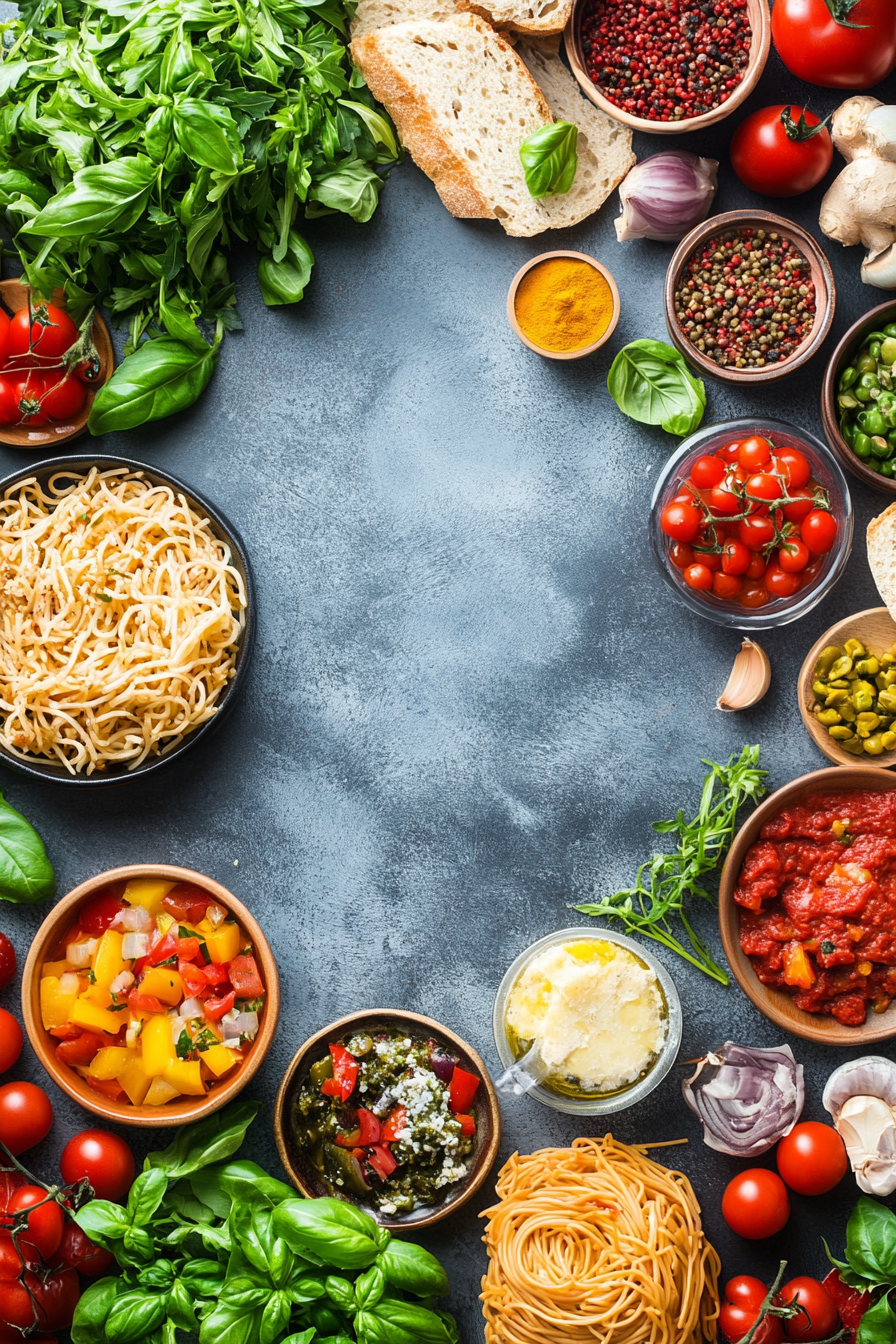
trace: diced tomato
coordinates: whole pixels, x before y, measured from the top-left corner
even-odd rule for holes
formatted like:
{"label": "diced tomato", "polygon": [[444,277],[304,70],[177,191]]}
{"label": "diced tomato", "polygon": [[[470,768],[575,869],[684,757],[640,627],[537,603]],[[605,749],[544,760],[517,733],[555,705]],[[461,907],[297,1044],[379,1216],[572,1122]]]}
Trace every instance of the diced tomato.
{"label": "diced tomato", "polygon": [[132,972],[137,980],[141,976],[143,972],[150,963],[149,956],[145,956],[136,960],[132,969]]}
{"label": "diced tomato", "polygon": [[211,963],[201,968],[208,985],[219,985],[223,984],[229,980],[227,964],[221,964]]}
{"label": "diced tomato", "polygon": [[472,1114],[455,1114],[454,1117],[460,1124],[461,1128],[461,1133],[463,1137],[472,1137],[475,1133],[476,1128],[475,1119]]}
{"label": "diced tomato", "polygon": [[190,961],[195,961],[199,958],[200,950],[200,939],[195,936],[185,936],[182,935],[178,938],[176,952],[179,960]]}
{"label": "diced tomato", "polygon": [[458,1114],[469,1113],[480,1082],[477,1076],[465,1071],[459,1067],[455,1067],[449,1089],[449,1100],[452,1111]]}
{"label": "diced tomato", "polygon": [[76,1039],[82,1034],[84,1029],[75,1024],[67,1022],[59,1026],[48,1029],[48,1033],[60,1040],[66,1041]]}
{"label": "diced tomato", "polygon": [[365,1147],[378,1144],[382,1141],[383,1129],[381,1122],[370,1110],[363,1108],[358,1108],[357,1114],[360,1125],[360,1144]]}
{"label": "diced tomato", "polygon": [[364,1161],[366,1156],[363,1148],[359,1147],[352,1150],[352,1156],[360,1163]]}
{"label": "diced tomato", "polygon": [[150,950],[149,959],[150,964],[157,965],[179,955],[179,940],[175,935],[169,932]]}
{"label": "diced tomato", "polygon": [[184,882],[176,884],[163,899],[163,908],[180,921],[193,924],[197,923],[204,917],[206,910],[212,899],[209,894],[195,884]]}
{"label": "diced tomato", "polygon": [[105,1080],[93,1078],[88,1076],[85,1080],[90,1087],[112,1100],[117,1100],[124,1095],[123,1087],[114,1079]]}
{"label": "diced tomato", "polygon": [[138,989],[133,989],[128,996],[128,1007],[133,1012],[167,1012],[167,1008],[154,996],[141,994]]}
{"label": "diced tomato", "polygon": [[184,985],[185,991],[192,997],[201,996],[208,992],[209,986],[202,969],[196,966],[192,962],[180,960],[178,964],[178,970]]}
{"label": "diced tomato", "polygon": [[210,997],[205,1000],[203,1006],[206,1019],[213,1022],[219,1021],[233,1008],[235,1001],[235,992],[232,990],[223,997]]}
{"label": "diced tomato", "polygon": [[348,1100],[355,1086],[358,1072],[358,1065],[356,1060],[342,1045],[330,1044],[329,1049],[333,1063],[333,1077],[325,1080],[320,1087],[324,1094],[335,1097],[344,1102]]}
{"label": "diced tomato", "polygon": [[264,994],[264,986],[258,972],[254,956],[250,954],[242,954],[233,958],[228,967],[229,978],[239,998],[253,999]]}
{"label": "diced tomato", "polygon": [[115,892],[106,891],[97,896],[83,906],[80,911],[79,922],[83,933],[90,937],[98,937],[110,927],[116,916],[124,908],[124,903]]}
{"label": "diced tomato", "polygon": [[382,1140],[386,1142],[395,1141],[406,1126],[406,1108],[398,1104],[390,1113],[386,1120],[382,1130]]}
{"label": "diced tomato", "polygon": [[89,1065],[97,1053],[109,1041],[98,1034],[79,1030],[79,1036],[63,1041],[56,1047],[55,1053],[57,1058],[60,1062],[73,1067]]}
{"label": "diced tomato", "polygon": [[340,1131],[336,1136],[335,1141],[336,1145],[343,1148],[356,1149],[361,1141],[361,1129],[358,1127],[351,1131]]}
{"label": "diced tomato", "polygon": [[367,1154],[367,1159],[370,1165],[383,1181],[387,1180],[392,1173],[397,1169],[398,1163],[392,1155],[388,1145],[382,1144],[372,1145]]}

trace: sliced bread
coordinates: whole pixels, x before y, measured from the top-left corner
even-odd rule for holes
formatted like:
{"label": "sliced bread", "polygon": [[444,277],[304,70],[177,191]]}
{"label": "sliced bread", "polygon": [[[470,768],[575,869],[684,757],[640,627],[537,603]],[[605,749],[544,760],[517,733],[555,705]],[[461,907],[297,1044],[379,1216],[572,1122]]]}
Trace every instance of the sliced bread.
{"label": "sliced bread", "polygon": [[867,525],[867,555],[870,569],[881,598],[896,621],[896,502]]}
{"label": "sliced bread", "polygon": [[350,26],[352,39],[356,39],[378,29],[404,23],[430,20],[438,22],[448,19],[462,11],[459,0],[360,0]]}
{"label": "sliced bread", "polygon": [[[419,20],[377,29],[353,39],[351,51],[373,93],[389,110],[401,139],[420,168],[432,179],[442,200],[453,215],[466,218],[497,218],[510,236],[532,236],[551,228],[574,225],[597,209],[631,164],[630,135],[621,128],[613,142],[613,168],[607,172],[594,155],[593,142],[610,144],[609,132],[598,132],[588,124],[583,138],[588,141],[570,192],[536,201],[528,193],[519,153],[521,141],[554,119],[549,104],[529,70],[507,41],[475,14],[458,14],[441,21]],[[592,109],[577,95],[574,83],[558,61],[546,68],[562,102],[587,118]],[[532,61],[554,59],[533,51]]]}
{"label": "sliced bread", "polygon": [[351,26],[352,37],[356,38],[380,28],[411,21],[431,20],[441,21],[465,10],[474,11],[497,28],[534,35],[561,33],[571,13],[572,0],[359,0]]}

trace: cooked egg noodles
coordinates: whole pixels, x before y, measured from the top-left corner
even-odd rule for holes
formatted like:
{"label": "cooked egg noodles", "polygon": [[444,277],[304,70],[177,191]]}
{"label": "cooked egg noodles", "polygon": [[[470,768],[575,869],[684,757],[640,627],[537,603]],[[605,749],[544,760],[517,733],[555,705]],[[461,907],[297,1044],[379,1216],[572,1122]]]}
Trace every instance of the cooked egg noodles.
{"label": "cooked egg noodles", "polygon": [[699,1206],[687,1177],[650,1160],[645,1149],[657,1145],[627,1146],[607,1135],[603,1140],[577,1139],[570,1148],[544,1149],[527,1156],[514,1155],[502,1169],[496,1188],[501,1203],[486,1211],[489,1266],[482,1293],[486,1344],[696,1344],[717,1338],[719,1256],[703,1235]]}
{"label": "cooked egg noodles", "polygon": [[23,760],[36,755],[59,760],[71,774],[91,774],[113,764],[134,768],[152,754],[163,754],[216,713],[221,695],[234,673],[237,641],[245,619],[246,595],[242,577],[232,565],[229,547],[213,535],[210,523],[169,486],[153,484],[122,467],[102,472],[94,468],[85,476],[55,474],[43,488],[34,477],[12,486],[0,503],[0,743]]}

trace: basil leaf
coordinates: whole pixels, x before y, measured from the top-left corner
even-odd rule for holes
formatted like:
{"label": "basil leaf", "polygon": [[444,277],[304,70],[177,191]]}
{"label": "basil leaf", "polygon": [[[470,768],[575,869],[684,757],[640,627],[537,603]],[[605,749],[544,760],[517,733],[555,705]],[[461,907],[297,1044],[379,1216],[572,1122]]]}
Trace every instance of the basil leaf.
{"label": "basil leaf", "polygon": [[375,1265],[357,1277],[354,1287],[355,1297],[359,1309],[370,1310],[379,1302],[383,1295],[386,1284],[386,1280],[382,1269]]}
{"label": "basil leaf", "polygon": [[169,1293],[167,1301],[167,1309],[168,1317],[177,1328],[187,1331],[194,1331],[196,1326],[194,1305],[189,1291],[184,1283],[178,1279],[174,1284]]}
{"label": "basil leaf", "polygon": [[868,1287],[896,1285],[896,1214],[875,1200],[863,1195],[858,1201],[847,1224],[846,1257],[854,1272],[862,1277]]}
{"label": "basil leaf", "polygon": [[309,202],[316,202],[325,209],[321,211],[306,210],[309,219],[331,210],[347,214],[357,221],[363,223],[369,221],[376,209],[383,182],[376,172],[366,164],[351,161],[337,169],[320,177],[314,184],[308,194]]}
{"label": "basil leaf", "polygon": [[373,1315],[381,1324],[385,1323],[391,1331],[406,1332],[419,1344],[452,1344],[451,1335],[445,1322],[434,1312],[417,1304],[385,1298],[364,1315]]}
{"label": "basil leaf", "polygon": [[147,156],[137,155],[106,164],[86,167],[75,173],[72,182],[52,197],[36,217],[23,227],[22,233],[33,236],[62,239],[95,238],[116,228],[120,232],[130,229],[145,209],[151,188],[160,168]]}
{"label": "basil leaf", "polygon": [[313,253],[303,238],[293,230],[289,231],[286,256],[279,262],[269,255],[260,257],[258,265],[258,280],[265,305],[274,306],[298,302],[303,296],[305,288],[309,282],[314,261]]}
{"label": "basil leaf", "polygon": [[192,349],[205,353],[210,347],[197,326],[195,321],[181,301],[162,297],[160,301],[160,316],[169,335]]}
{"label": "basil leaf", "polygon": [[323,1198],[310,1201],[287,1201],[273,1211],[272,1224],[275,1234],[281,1236],[293,1250],[317,1263],[348,1271],[364,1269],[375,1259],[378,1248],[372,1237],[358,1229],[359,1214],[375,1227],[373,1219],[354,1206],[329,1198]]}
{"label": "basil leaf", "polygon": [[158,1208],[167,1190],[168,1179],[164,1172],[156,1168],[140,1174],[133,1183],[128,1198],[127,1210],[132,1224],[139,1227],[147,1225]]}
{"label": "basil leaf", "polygon": [[166,1298],[163,1294],[151,1293],[141,1289],[133,1289],[117,1297],[112,1305],[105,1323],[105,1333],[108,1344],[133,1344],[156,1329],[166,1316]]}
{"label": "basil leaf", "polygon": [[706,399],[704,384],[691,374],[681,354],[672,347],[662,342],[646,338],[632,342],[619,351],[609,371],[608,386],[611,395],[620,409],[631,418],[642,423],[662,426],[666,431],[681,436],[689,434],[699,426],[704,414]]}
{"label": "basil leaf", "polygon": [[173,110],[173,128],[176,139],[190,159],[198,165],[227,174],[234,174],[242,162],[243,151],[237,126],[229,109],[211,102],[188,98],[176,103]]}
{"label": "basil leaf", "polygon": [[[253,1162],[239,1159],[216,1170],[215,1174],[221,1189],[234,1199],[238,1198],[256,1201],[261,1198],[273,1205],[297,1198],[293,1188],[270,1176]],[[213,1173],[207,1172],[200,1175],[211,1177]]]}
{"label": "basil leaf", "polygon": [[24,195],[41,208],[51,198],[52,192],[31,175],[17,169],[0,172],[0,206],[7,207],[13,199]]}
{"label": "basil leaf", "polygon": [[55,876],[41,838],[31,824],[5,800],[0,791],[0,899],[18,903],[33,903],[52,896],[56,888]]}
{"label": "basil leaf", "polygon": [[381,1268],[387,1282],[394,1287],[421,1297],[439,1297],[447,1295],[449,1288],[447,1275],[438,1260],[422,1247],[393,1239],[384,1251],[377,1258],[376,1264]]}
{"label": "basil leaf", "polygon": [[79,1298],[74,1314],[71,1330],[72,1344],[106,1344],[105,1323],[115,1299],[124,1288],[122,1279],[107,1276],[88,1287]]}
{"label": "basil leaf", "polygon": [[229,1157],[239,1149],[247,1131],[260,1109],[260,1102],[239,1101],[232,1103],[206,1119],[180,1128],[173,1142],[163,1151],[150,1153],[145,1160],[144,1169],[158,1168],[167,1173],[169,1180],[176,1180]]}
{"label": "basil leaf", "polygon": [[[311,1340],[315,1340],[316,1334],[316,1328],[312,1327],[302,1332],[291,1335],[282,1341],[282,1344],[311,1344]],[[321,1340],[318,1344],[325,1344]]]}
{"label": "basil leaf", "polygon": [[219,1262],[206,1259],[189,1260],[180,1271],[180,1278],[190,1293],[202,1297],[218,1297],[226,1274],[224,1268]]}
{"label": "basil leaf", "polygon": [[73,1214],[74,1221],[90,1238],[104,1249],[111,1249],[109,1242],[122,1238],[131,1227],[129,1215],[119,1206],[108,1201],[92,1200]]}
{"label": "basil leaf", "polygon": [[93,435],[130,429],[147,422],[157,420],[186,409],[195,402],[209,382],[217,362],[218,354],[217,343],[201,352],[171,337],[161,337],[146,342],[122,363],[97,393],[88,421],[88,428]]}
{"label": "basil leaf", "polygon": [[[259,1304],[249,1305],[253,1300],[248,1289],[244,1294],[222,1297],[214,1308],[202,1321],[199,1334],[200,1344],[258,1344],[262,1312]],[[261,1301],[265,1301],[270,1294],[266,1290],[254,1290],[262,1294]]]}
{"label": "basil leaf", "polygon": [[572,123],[561,121],[544,126],[525,139],[521,144],[519,152],[525,175],[526,184],[530,194],[536,200],[551,194],[565,194],[572,187],[578,166],[577,143],[578,129]]}
{"label": "basil leaf", "polygon": [[291,1314],[292,1305],[288,1297],[281,1292],[275,1292],[270,1297],[263,1310],[259,1329],[259,1344],[274,1344],[288,1326]]}
{"label": "basil leaf", "polygon": [[856,1337],[856,1344],[892,1344],[896,1337],[896,1313],[891,1306],[888,1294],[871,1307],[862,1317]]}

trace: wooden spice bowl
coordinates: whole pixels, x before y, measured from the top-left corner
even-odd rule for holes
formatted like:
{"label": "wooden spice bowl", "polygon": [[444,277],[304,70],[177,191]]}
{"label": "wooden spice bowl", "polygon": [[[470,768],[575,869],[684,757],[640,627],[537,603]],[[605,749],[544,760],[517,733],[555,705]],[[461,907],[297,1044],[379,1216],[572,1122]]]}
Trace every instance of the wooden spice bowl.
{"label": "wooden spice bowl", "polygon": [[[70,441],[85,432],[90,412],[98,390],[107,381],[114,369],[114,351],[108,327],[102,317],[96,312],[92,325],[92,336],[100,361],[100,371],[97,380],[88,386],[85,404],[78,416],[39,427],[25,425],[0,427],[0,442],[21,449],[41,449]],[[17,279],[0,280],[0,302],[10,316],[28,306],[29,287]],[[53,296],[53,302],[59,307],[65,307],[64,295],[58,290]]]}
{"label": "wooden spice bowl", "polygon": [[[619,320],[621,306],[618,288],[609,270],[594,258],[581,252],[566,250],[556,250],[540,254],[529,261],[514,276],[508,292],[507,305],[508,319],[513,330],[523,344],[541,356],[556,360],[575,360],[591,354],[604,345],[613,333]],[[517,291],[524,276],[540,264],[555,258],[573,259],[587,263],[603,277],[609,287],[613,303],[613,310],[607,326],[598,339],[579,349],[568,351],[549,350],[534,343],[523,331],[516,316],[515,303]]]}
{"label": "wooden spice bowl", "polygon": [[832,450],[845,468],[861,481],[886,494],[896,496],[896,479],[886,477],[865,465],[842,436],[839,427],[840,418],[837,402],[839,380],[844,370],[851,362],[862,345],[866,334],[896,321],[896,300],[891,300],[868,311],[849,328],[838,344],[827,365],[821,396],[821,409],[825,435]]}
{"label": "wooden spice bowl", "polygon": [[[57,902],[33,939],[23,971],[22,988],[22,1009],[27,1036],[42,1065],[56,1084],[82,1107],[107,1121],[144,1128],[172,1127],[207,1117],[235,1098],[256,1074],[273,1041],[280,1009],[279,979],[275,959],[264,933],[245,905],[216,880],[189,869],[164,864],[134,864],[114,868],[85,881]],[[184,1097],[161,1106],[137,1106],[108,1098],[90,1087],[76,1071],[57,1059],[54,1048],[60,1043],[44,1029],[40,1006],[40,971],[53,948],[72,925],[81,906],[108,884],[149,876],[197,885],[233,915],[251,940],[258,969],[267,993],[257,1036],[241,1066],[202,1097]]]}
{"label": "wooden spice bowl", "polygon": [[291,1179],[305,1198],[332,1195],[294,1135],[292,1118],[295,1100],[313,1064],[327,1056],[329,1045],[356,1031],[403,1030],[409,1035],[432,1037],[449,1053],[459,1058],[461,1067],[479,1076],[482,1084],[474,1100],[472,1111],[476,1121],[476,1134],[469,1173],[464,1180],[448,1187],[441,1203],[390,1216],[350,1195],[337,1196],[363,1208],[385,1227],[418,1230],[440,1221],[466,1204],[485,1182],[497,1156],[501,1137],[501,1114],[496,1092],[483,1062],[477,1052],[447,1027],[424,1015],[392,1009],[370,1009],[353,1013],[330,1024],[309,1038],[292,1059],[278,1092],[274,1109],[274,1134],[280,1158]]}
{"label": "wooden spice bowl", "polygon": [[798,703],[804,725],[818,748],[826,757],[837,765],[851,767],[861,765],[878,770],[887,770],[896,765],[896,748],[875,757],[864,753],[859,757],[845,751],[813,714],[815,696],[812,688],[816,662],[823,649],[830,645],[842,646],[848,639],[858,639],[873,654],[880,655],[896,644],[896,624],[885,606],[862,611],[844,619],[829,628],[813,645],[802,664],[797,683]]}
{"label": "wooden spice bowl", "polygon": [[[681,241],[671,259],[665,279],[664,302],[666,324],[671,341],[688,362],[702,374],[716,380],[742,386],[777,381],[805,365],[817,352],[829,333],[835,312],[836,286],[831,268],[823,252],[811,234],[797,224],[767,210],[731,211],[711,217],[698,225]],[[691,255],[710,238],[719,234],[734,233],[749,227],[774,232],[795,245],[809,262],[811,279],[816,291],[816,312],[812,329],[796,349],[784,360],[773,365],[751,370],[721,367],[686,338],[677,321],[675,295]]]}
{"label": "wooden spice bowl", "polygon": [[761,76],[769,56],[771,41],[770,15],[767,0],[746,0],[752,35],[750,54],[740,83],[724,103],[699,116],[668,122],[634,116],[612,103],[592,80],[586,67],[582,43],[582,24],[585,10],[591,0],[575,0],[564,34],[566,52],[573,73],[586,97],[610,117],[632,129],[652,134],[675,135],[704,129],[728,117],[750,96]]}
{"label": "wooden spice bowl", "polygon": [[825,1045],[863,1048],[873,1043],[896,1036],[896,1001],[880,1014],[870,1011],[862,1026],[847,1026],[828,1014],[805,1012],[796,1006],[790,994],[762,985],[748,957],[741,948],[739,938],[739,908],[734,904],[733,893],[748,849],[758,839],[762,826],[785,808],[801,802],[810,794],[828,791],[840,793],[859,790],[889,791],[896,788],[896,777],[866,765],[846,767],[828,767],[799,777],[767,797],[748,818],[735,836],[723,869],[719,892],[719,924],[725,954],[737,983],[754,1005],[777,1026],[804,1039]]}

